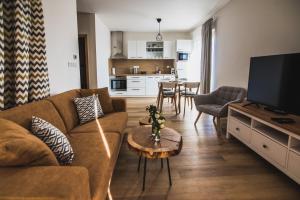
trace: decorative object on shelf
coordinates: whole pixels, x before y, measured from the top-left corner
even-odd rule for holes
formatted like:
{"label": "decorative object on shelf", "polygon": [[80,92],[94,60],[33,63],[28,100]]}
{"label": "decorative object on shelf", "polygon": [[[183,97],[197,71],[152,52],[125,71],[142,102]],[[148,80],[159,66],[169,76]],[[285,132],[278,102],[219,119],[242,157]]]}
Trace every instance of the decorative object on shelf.
{"label": "decorative object on shelf", "polygon": [[157,107],[153,105],[150,105],[146,107],[146,109],[149,113],[149,120],[151,120],[152,128],[152,134],[151,134],[155,142],[160,142],[160,130],[164,128],[165,127],[164,122],[165,124],[165,118],[160,114],[162,113],[158,112]]}
{"label": "decorative object on shelf", "polygon": [[162,41],[162,39],[163,39],[161,34],[160,31],[160,26],[161,18],[158,18],[156,19],[159,25],[159,31],[156,37],[156,41]]}

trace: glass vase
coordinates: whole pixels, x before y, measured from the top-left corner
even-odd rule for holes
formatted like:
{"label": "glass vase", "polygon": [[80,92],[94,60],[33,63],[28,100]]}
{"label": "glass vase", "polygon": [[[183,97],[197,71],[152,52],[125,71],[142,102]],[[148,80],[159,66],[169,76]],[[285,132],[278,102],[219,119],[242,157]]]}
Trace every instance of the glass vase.
{"label": "glass vase", "polygon": [[154,137],[154,141],[156,142],[160,142],[160,130],[156,131],[156,133]]}

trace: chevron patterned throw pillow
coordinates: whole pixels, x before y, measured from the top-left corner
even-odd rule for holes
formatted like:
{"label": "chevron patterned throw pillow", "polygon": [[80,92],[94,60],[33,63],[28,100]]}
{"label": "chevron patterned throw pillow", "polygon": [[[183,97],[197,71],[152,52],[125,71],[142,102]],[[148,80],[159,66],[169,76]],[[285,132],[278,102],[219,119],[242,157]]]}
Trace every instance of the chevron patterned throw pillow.
{"label": "chevron patterned throw pillow", "polygon": [[100,117],[104,116],[104,114],[98,98],[98,95],[91,95],[91,96],[79,98],[74,98],[73,100],[76,106],[77,112],[79,116],[80,124],[84,124],[85,123],[96,119]]}
{"label": "chevron patterned throw pillow", "polygon": [[33,116],[32,117],[32,133],[45,143],[52,151],[55,155],[60,164],[71,164],[74,158],[74,155],[73,150],[66,136],[58,129],[54,126],[48,122],[40,118]]}

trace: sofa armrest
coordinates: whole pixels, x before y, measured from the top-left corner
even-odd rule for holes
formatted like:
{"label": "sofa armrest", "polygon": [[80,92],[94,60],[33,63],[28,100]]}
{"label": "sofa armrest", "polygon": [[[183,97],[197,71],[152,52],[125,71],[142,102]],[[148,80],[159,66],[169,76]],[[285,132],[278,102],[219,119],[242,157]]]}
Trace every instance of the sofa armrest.
{"label": "sofa armrest", "polygon": [[126,100],[125,98],[112,98],[112,101],[115,112],[125,112],[127,111],[127,107]]}
{"label": "sofa armrest", "polygon": [[89,178],[87,169],[83,167],[57,166],[42,166],[40,167],[20,167],[0,168],[0,199],[47,199],[51,200],[56,199],[75,199],[73,200],[91,199],[90,195]]}
{"label": "sofa armrest", "polygon": [[209,104],[213,104],[215,100],[214,97],[214,95],[210,94],[206,94],[202,95],[198,95],[194,97],[194,101],[196,106],[199,105]]}

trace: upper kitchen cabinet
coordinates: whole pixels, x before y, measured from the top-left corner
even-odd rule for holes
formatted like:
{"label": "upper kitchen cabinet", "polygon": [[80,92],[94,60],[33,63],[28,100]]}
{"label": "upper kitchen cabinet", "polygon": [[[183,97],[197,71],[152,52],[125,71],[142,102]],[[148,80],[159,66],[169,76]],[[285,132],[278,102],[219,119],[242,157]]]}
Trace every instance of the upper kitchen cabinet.
{"label": "upper kitchen cabinet", "polygon": [[164,41],[163,44],[163,58],[166,59],[174,59],[176,58],[175,43],[174,41]]}
{"label": "upper kitchen cabinet", "polygon": [[146,41],[128,41],[128,59],[145,59],[147,58],[146,47]]}
{"label": "upper kitchen cabinet", "polygon": [[192,50],[192,40],[176,40],[176,51],[179,52],[191,52]]}
{"label": "upper kitchen cabinet", "polygon": [[137,58],[139,59],[143,59],[147,58],[146,47],[146,41],[137,41]]}
{"label": "upper kitchen cabinet", "polygon": [[163,55],[164,47],[163,42],[153,41],[149,41],[146,43],[147,49],[147,58],[150,59],[163,59]]}

